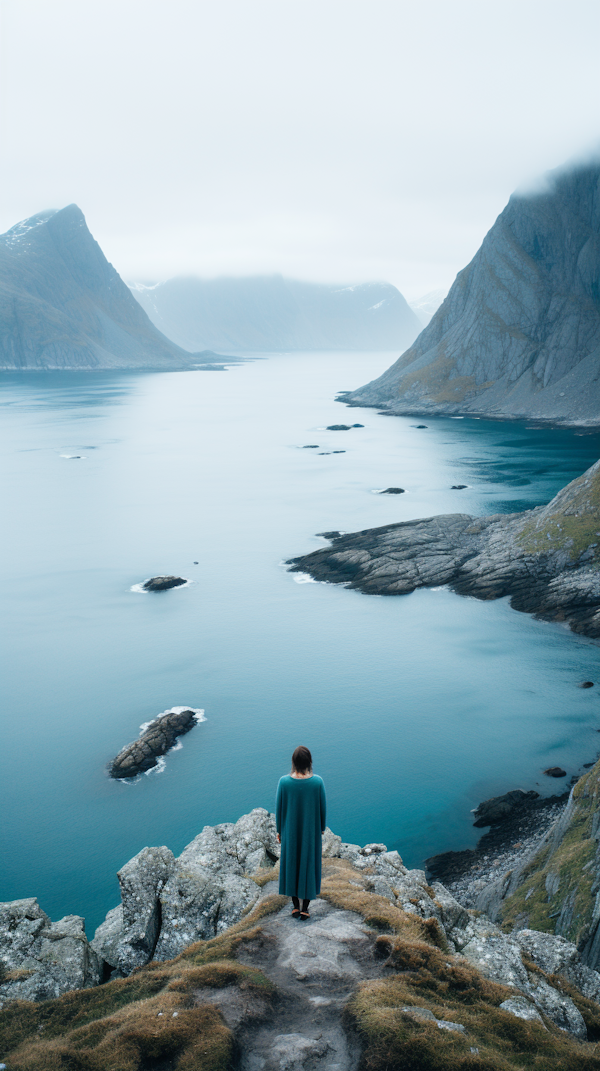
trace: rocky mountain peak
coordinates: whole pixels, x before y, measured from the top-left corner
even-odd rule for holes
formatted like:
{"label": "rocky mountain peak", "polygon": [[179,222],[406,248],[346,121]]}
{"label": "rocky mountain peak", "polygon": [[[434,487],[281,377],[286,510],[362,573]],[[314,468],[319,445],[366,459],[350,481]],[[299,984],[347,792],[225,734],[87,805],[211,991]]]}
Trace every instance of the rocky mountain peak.
{"label": "rocky mountain peak", "polygon": [[535,193],[514,193],[487,235],[471,263],[459,273],[446,299],[413,345],[380,378],[343,399],[353,404],[384,405],[394,412],[486,413],[507,416],[525,416],[582,423],[597,422],[600,406],[600,161],[558,170],[549,175],[543,188]]}
{"label": "rocky mountain peak", "polygon": [[60,210],[41,212],[18,223],[0,236],[0,369],[125,368],[184,368],[194,366],[194,356],[169,341],[155,328],[90,233],[83,214],[77,205],[71,204]]}

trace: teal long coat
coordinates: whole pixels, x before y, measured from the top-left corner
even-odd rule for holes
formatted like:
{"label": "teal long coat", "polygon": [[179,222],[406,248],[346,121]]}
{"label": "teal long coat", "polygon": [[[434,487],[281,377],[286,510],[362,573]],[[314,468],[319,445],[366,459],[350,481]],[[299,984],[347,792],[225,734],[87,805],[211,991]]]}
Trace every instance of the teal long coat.
{"label": "teal long coat", "polygon": [[326,825],[326,800],[323,780],[317,775],[301,779],[286,775],[280,779],[277,790],[276,811],[276,828],[281,837],[281,849],[279,891],[282,895],[296,896],[300,899],[314,899],[320,891],[322,846],[321,835]]}

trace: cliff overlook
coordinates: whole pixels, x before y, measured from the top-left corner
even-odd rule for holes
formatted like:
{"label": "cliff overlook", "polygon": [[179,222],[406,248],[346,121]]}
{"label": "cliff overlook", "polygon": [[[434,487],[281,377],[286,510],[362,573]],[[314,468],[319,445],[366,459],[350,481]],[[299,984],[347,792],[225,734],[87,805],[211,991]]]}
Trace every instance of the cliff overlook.
{"label": "cliff overlook", "polygon": [[0,236],[0,370],[109,369],[154,369],[171,370],[193,367],[214,357],[186,352],[164,337],[150,321],[90,233],[81,210],[73,204],[61,210],[42,213],[21,222]]}
{"label": "cliff overlook", "polygon": [[396,413],[471,413],[507,417],[528,417],[583,424],[597,423],[600,418],[600,162],[550,172],[544,190],[529,195],[515,193],[486,236],[472,262],[459,273],[445,301],[411,347],[380,378],[345,396],[344,401],[359,405],[382,406]]}
{"label": "cliff overlook", "polygon": [[423,870],[407,870],[397,852],[382,844],[352,845],[327,829],[323,837],[323,884],[307,924],[291,919],[289,898],[278,895],[274,816],[259,808],[233,822],[205,828],[176,860],[167,847],[145,848],[119,871],[122,903],[108,915],[89,947],[81,918],[72,915],[52,924],[33,898],[0,905],[0,1056],[10,1071],[51,1071],[67,1067],[83,1071],[192,1071],[386,1071],[397,1067],[413,1071],[523,1071],[600,1071],[600,973],[583,963],[575,946],[563,938],[523,928],[507,934],[482,914],[465,909],[439,881],[429,884]]}

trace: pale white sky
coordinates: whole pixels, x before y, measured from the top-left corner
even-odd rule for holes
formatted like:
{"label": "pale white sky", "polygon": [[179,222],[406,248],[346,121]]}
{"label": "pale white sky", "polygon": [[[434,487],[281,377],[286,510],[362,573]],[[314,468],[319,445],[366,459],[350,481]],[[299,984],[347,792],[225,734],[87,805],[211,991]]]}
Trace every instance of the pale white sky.
{"label": "pale white sky", "polygon": [[343,282],[382,279],[395,283],[409,298],[448,284],[469,259],[515,187],[597,145],[600,139],[600,4],[595,0],[265,0],[0,0],[0,231],[38,211],[76,201],[107,256],[126,279],[154,280],[185,272],[204,276],[280,272],[298,278]]}

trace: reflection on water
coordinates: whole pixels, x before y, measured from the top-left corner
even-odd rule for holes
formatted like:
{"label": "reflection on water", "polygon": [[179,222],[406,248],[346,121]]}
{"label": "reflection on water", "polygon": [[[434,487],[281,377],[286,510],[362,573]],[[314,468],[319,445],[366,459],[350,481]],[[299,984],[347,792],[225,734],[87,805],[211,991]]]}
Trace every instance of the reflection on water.
{"label": "reflection on water", "polygon": [[[351,410],[352,422],[366,425],[344,433],[322,430],[349,417],[332,397],[373,378],[391,363],[388,354],[296,354],[241,365],[220,375],[72,373],[4,376],[1,387],[2,503],[10,521],[3,533],[4,766],[1,784],[5,865],[0,900],[36,895],[52,917],[83,912],[91,929],[118,900],[115,870],[146,844],[167,844],[177,853],[207,824],[235,819],[255,806],[273,807],[276,783],[297,743],[309,744],[327,784],[331,826],[348,841],[385,841],[414,865],[433,852],[475,843],[469,812],[484,797],[516,787],[556,791],[540,771],[558,763],[574,774],[597,753],[600,724],[600,688],[578,690],[577,681],[595,676],[598,646],[511,610],[505,600],[485,604],[438,589],[400,598],[375,598],[320,584],[299,584],[279,563],[323,544],[315,532],[358,529],[441,512],[508,512],[543,503],[600,456],[600,436],[472,419],[427,418],[427,430],[413,429],[414,418],[389,418],[370,410]],[[158,712],[185,703],[206,710],[206,721],[166,757],[164,773],[127,787],[106,778],[105,765]],[[160,572],[192,579],[190,586],[139,599],[131,587]],[[372,488],[405,487],[403,496],[373,495]]]}

